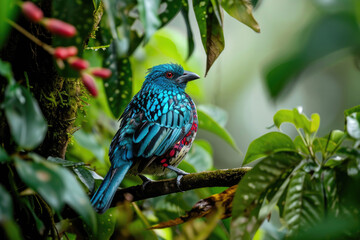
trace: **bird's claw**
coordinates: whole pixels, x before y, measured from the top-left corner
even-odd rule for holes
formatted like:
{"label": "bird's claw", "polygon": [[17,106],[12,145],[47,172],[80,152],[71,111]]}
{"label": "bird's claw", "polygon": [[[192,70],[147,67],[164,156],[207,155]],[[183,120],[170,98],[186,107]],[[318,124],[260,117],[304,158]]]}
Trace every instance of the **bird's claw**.
{"label": "bird's claw", "polygon": [[181,178],[185,175],[186,175],[190,174],[180,169],[170,165],[168,166],[167,167],[167,168],[173,171],[177,174],[176,183],[177,186],[180,191],[183,192],[183,191],[180,186],[181,184],[180,185]]}
{"label": "bird's claw", "polygon": [[147,184],[148,184],[152,182],[154,182],[154,181],[150,179],[145,176],[140,174],[139,176],[143,182],[142,185],[142,191],[144,191]]}

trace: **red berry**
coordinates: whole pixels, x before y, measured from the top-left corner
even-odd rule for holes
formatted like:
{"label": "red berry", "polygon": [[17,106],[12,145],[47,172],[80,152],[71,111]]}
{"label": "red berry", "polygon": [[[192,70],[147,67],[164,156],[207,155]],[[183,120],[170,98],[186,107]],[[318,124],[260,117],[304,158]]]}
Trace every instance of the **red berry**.
{"label": "red berry", "polygon": [[86,60],[76,57],[72,58],[69,61],[71,67],[77,70],[84,70],[88,68],[89,66],[89,64]]}
{"label": "red berry", "polygon": [[67,47],[68,58],[69,57],[71,57],[77,55],[78,51],[77,47],[73,46],[71,46]]}
{"label": "red berry", "polygon": [[76,33],[76,28],[72,25],[57,19],[52,18],[48,18],[43,21],[44,26],[53,34],[65,37],[73,37]]}
{"label": "red berry", "polygon": [[67,58],[68,57],[67,50],[65,47],[57,47],[56,49],[55,47],[54,56],[56,58],[58,58],[63,60]]}
{"label": "red berry", "polygon": [[30,20],[34,22],[39,22],[43,17],[43,11],[32,2],[26,1],[28,2],[24,2],[21,6],[23,14]]}
{"label": "red berry", "polygon": [[82,81],[84,85],[92,96],[96,97],[98,95],[98,91],[96,86],[94,78],[91,75],[84,73],[82,75]]}
{"label": "red berry", "polygon": [[94,76],[99,77],[104,79],[109,78],[112,74],[111,70],[110,69],[102,68],[96,68],[91,71],[91,72]]}
{"label": "red berry", "polygon": [[54,57],[60,59],[64,60],[68,58],[76,55],[78,51],[76,47],[75,46],[72,46],[68,47],[59,47],[55,48],[54,55]]}

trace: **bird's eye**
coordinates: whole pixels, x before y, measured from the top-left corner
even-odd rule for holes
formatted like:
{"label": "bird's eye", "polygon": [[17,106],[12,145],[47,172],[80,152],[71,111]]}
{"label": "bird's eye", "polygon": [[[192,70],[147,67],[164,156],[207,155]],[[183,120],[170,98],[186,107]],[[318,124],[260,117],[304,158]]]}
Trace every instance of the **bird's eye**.
{"label": "bird's eye", "polygon": [[171,78],[172,78],[174,74],[171,72],[166,72],[165,76],[170,79]]}

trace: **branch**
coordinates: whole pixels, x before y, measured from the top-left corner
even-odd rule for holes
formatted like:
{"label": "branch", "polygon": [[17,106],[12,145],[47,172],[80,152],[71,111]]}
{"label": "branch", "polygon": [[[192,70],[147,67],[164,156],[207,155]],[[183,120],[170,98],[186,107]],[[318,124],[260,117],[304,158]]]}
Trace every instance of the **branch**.
{"label": "branch", "polygon": [[173,193],[182,192],[181,190],[186,191],[206,187],[229,187],[237,184],[242,178],[251,168],[247,167],[243,167],[244,168],[224,169],[219,170],[203,172],[186,175],[181,178],[180,185],[181,191],[178,187],[176,184],[176,178],[162,180],[151,182],[147,184],[143,191],[142,185],[139,185],[119,190],[116,193],[111,206],[116,206],[117,203],[125,200],[133,201],[137,201],[149,198],[152,198]]}

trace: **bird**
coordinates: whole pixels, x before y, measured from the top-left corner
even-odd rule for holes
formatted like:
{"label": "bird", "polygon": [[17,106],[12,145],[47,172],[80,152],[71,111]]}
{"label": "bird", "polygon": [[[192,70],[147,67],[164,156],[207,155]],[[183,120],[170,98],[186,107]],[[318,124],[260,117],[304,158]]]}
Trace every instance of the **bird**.
{"label": "bird", "polygon": [[92,206],[99,213],[104,213],[110,206],[115,193],[126,174],[135,175],[139,175],[143,181],[143,188],[149,180],[142,174],[157,175],[162,175],[172,171],[178,175],[177,182],[179,188],[180,178],[187,173],[177,167],[178,165],[188,152],[195,138],[198,127],[198,118],[195,104],[192,99],[185,91],[188,82],[201,78],[196,73],[185,71],[181,65],[172,63],[155,66],[149,69],[142,86],[140,90],[132,99],[126,107],[119,120],[120,124],[119,128],[112,140],[109,150],[109,157],[111,166],[103,181],[91,199]]}

